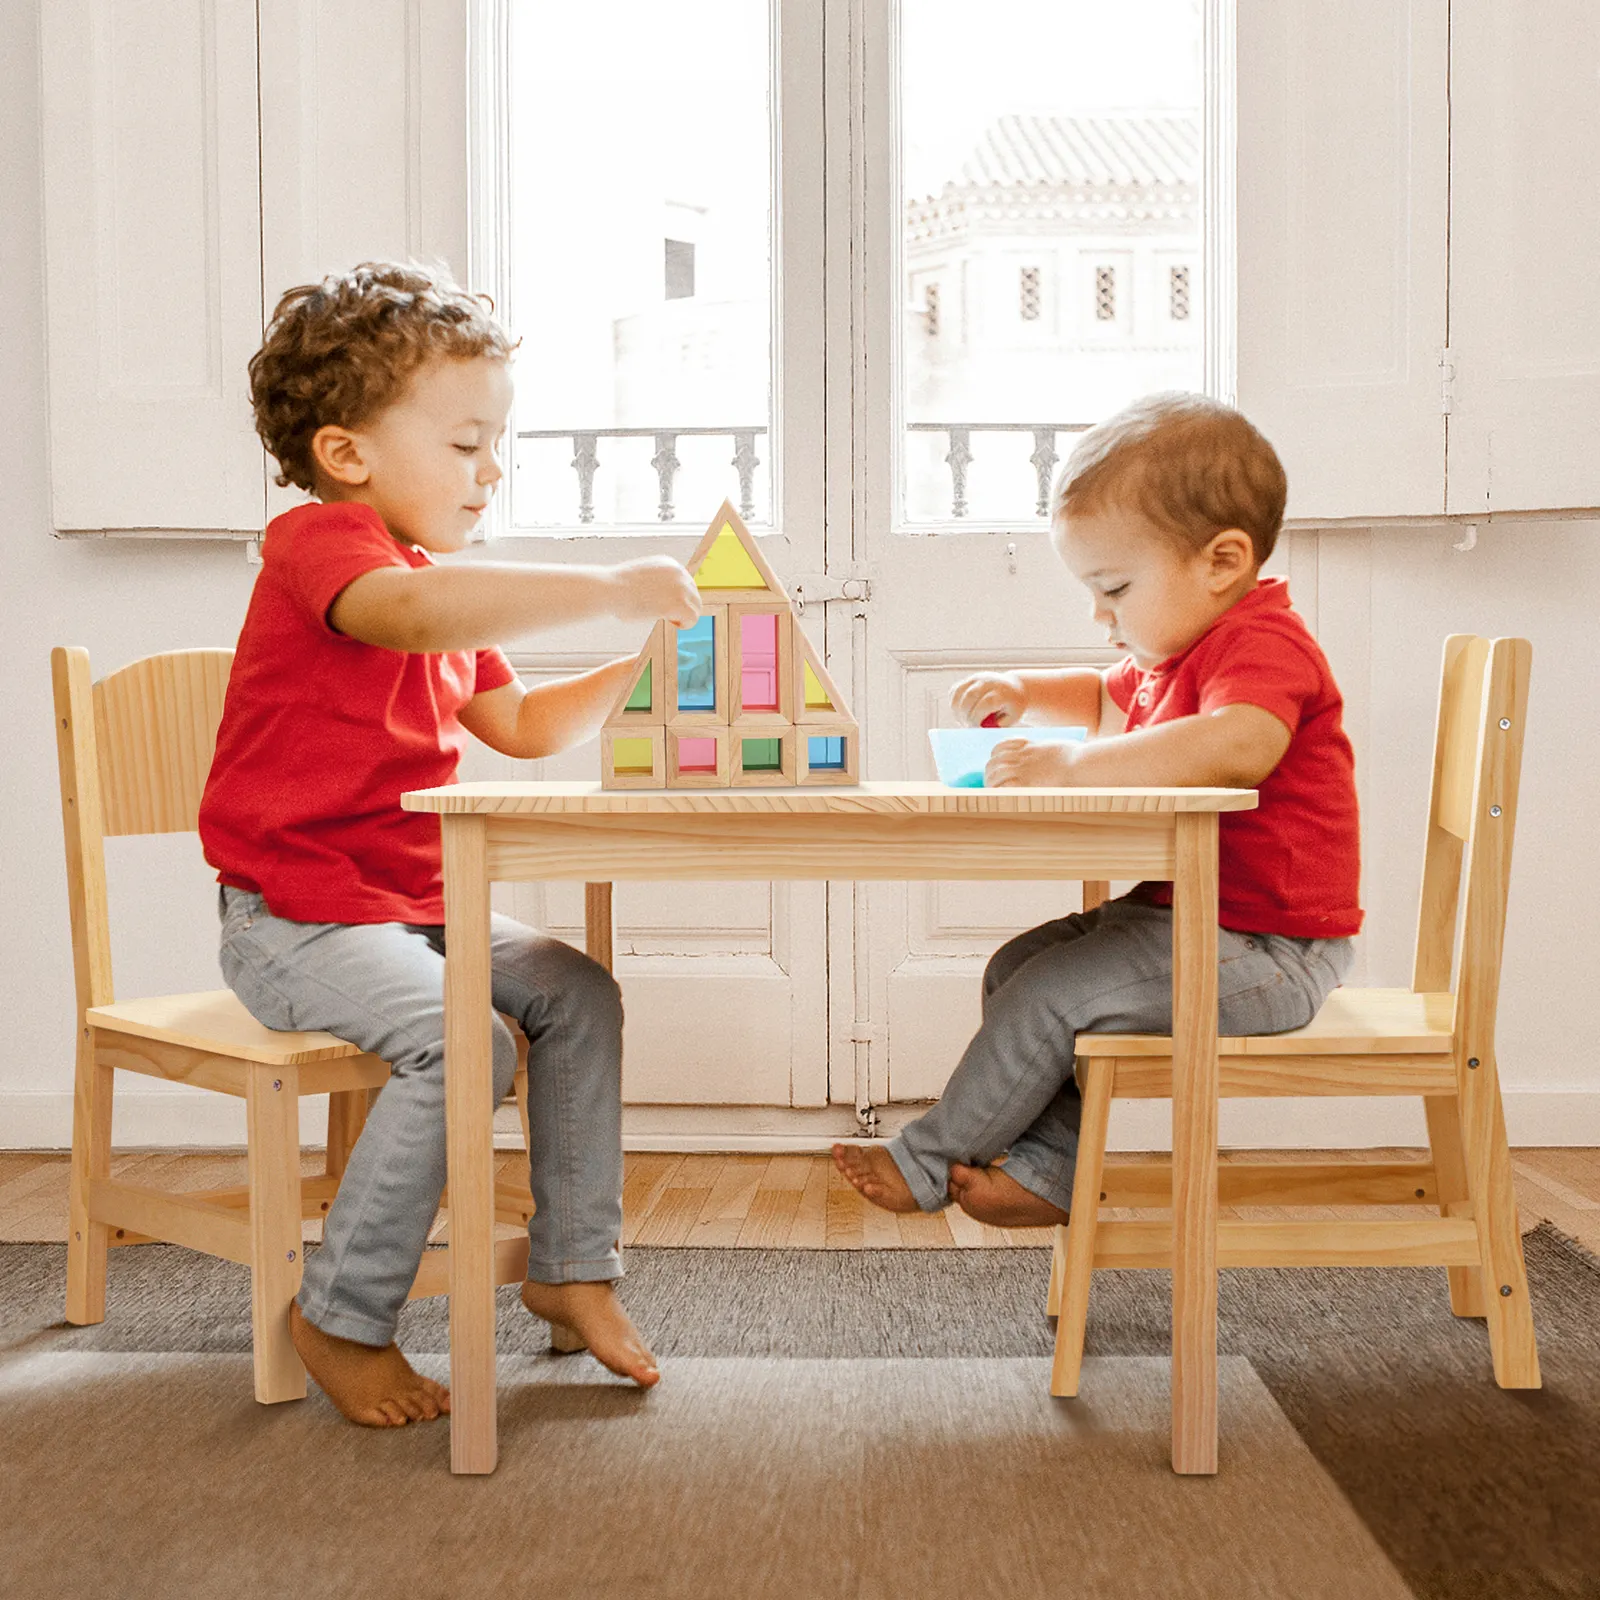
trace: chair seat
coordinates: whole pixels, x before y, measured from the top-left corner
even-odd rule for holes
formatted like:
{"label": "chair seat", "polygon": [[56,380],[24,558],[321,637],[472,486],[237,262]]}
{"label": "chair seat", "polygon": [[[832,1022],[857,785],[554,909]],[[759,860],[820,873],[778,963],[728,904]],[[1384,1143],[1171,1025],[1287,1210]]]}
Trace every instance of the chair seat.
{"label": "chair seat", "polygon": [[94,1027],[273,1066],[293,1066],[363,1056],[359,1047],[323,1031],[278,1031],[267,1028],[257,1021],[230,990],[223,990],[131,1000],[86,1010],[86,1022]]}
{"label": "chair seat", "polygon": [[[1370,1055],[1414,1054],[1448,1055],[1452,1045],[1454,998],[1449,992],[1417,993],[1407,989],[1339,988],[1330,995],[1315,1019],[1307,1027],[1283,1034],[1218,1038],[1219,1056]],[[1078,1057],[1171,1057],[1171,1038],[1157,1035],[1079,1033],[1074,1046]]]}

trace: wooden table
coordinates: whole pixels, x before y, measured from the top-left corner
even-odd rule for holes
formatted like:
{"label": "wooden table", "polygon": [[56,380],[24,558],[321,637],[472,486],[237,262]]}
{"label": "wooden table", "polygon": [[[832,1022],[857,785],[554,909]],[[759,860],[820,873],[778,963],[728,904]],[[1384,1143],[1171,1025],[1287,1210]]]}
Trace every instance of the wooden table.
{"label": "wooden table", "polygon": [[446,1092],[450,1226],[451,1458],[455,1473],[490,1473],[496,1464],[495,1271],[489,912],[490,881],[576,879],[589,883],[591,954],[610,964],[610,883],[616,880],[715,880],[1171,879],[1174,894],[1172,1462],[1178,1473],[1214,1473],[1216,1468],[1217,987],[1217,815],[1257,804],[1254,791],[1193,789],[1010,789],[972,791],[908,782],[791,790],[603,791],[593,783],[475,783],[407,793],[404,807],[441,815],[446,906]]}

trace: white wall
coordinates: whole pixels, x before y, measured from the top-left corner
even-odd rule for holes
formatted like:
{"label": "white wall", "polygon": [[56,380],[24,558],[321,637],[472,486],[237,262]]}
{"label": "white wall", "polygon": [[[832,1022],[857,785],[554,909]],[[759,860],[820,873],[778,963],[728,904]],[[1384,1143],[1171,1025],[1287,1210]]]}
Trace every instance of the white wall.
{"label": "white wall", "polygon": [[[1346,692],[1365,787],[1368,927],[1365,980],[1384,984],[1408,981],[1438,653],[1445,632],[1524,633],[1535,642],[1535,661],[1499,1047],[1514,1141],[1600,1144],[1600,1023],[1589,986],[1600,941],[1600,851],[1593,819],[1600,788],[1591,687],[1600,677],[1600,645],[1593,619],[1600,588],[1600,528],[1592,523],[1485,524],[1475,551],[1454,552],[1455,528],[1297,535],[1293,568],[1298,601],[1317,624]],[[70,1126],[73,996],[50,707],[49,648],[56,643],[88,644],[98,673],[165,647],[231,644],[243,616],[252,574],[238,545],[54,540],[47,493],[35,6],[0,6],[0,214],[0,375],[0,654],[11,691],[0,704],[0,887],[0,1146],[64,1145]],[[210,887],[192,839],[113,841],[110,869],[118,985],[125,994],[217,985]],[[119,1143],[176,1143],[238,1138],[232,1107],[142,1082],[120,1089]],[[1309,1109],[1305,1143],[1359,1142],[1372,1120],[1346,1121],[1338,1103]],[[1387,1138],[1421,1125],[1403,1118],[1379,1130]]]}
{"label": "white wall", "polygon": [[[4,913],[0,920],[0,1146],[58,1145],[69,1139],[74,1003],[52,721],[49,652],[54,644],[86,644],[97,673],[176,645],[231,645],[243,617],[252,577],[241,544],[57,540],[51,536],[48,494],[38,111],[36,5],[5,5],[0,10],[0,273],[6,310],[0,321],[0,657],[8,692],[0,703],[0,880]],[[170,987],[219,987],[206,876],[191,838],[147,841],[114,841],[108,866],[114,914],[123,914],[114,951],[119,986],[129,995]],[[165,1086],[136,1084],[115,1132],[133,1142],[159,1141],[170,1127],[171,1090],[148,1109]],[[225,1132],[235,1119],[215,1114],[194,1133]]]}

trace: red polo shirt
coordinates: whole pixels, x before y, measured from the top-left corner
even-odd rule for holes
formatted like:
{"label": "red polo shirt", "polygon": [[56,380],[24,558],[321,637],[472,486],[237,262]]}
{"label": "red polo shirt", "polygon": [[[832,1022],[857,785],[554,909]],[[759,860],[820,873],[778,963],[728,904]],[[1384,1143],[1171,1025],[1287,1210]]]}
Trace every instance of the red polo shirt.
{"label": "red polo shirt", "polygon": [[262,894],[274,915],[301,922],[440,924],[444,918],[438,817],[400,809],[402,792],[454,782],[467,735],[457,719],[460,709],[476,695],[511,683],[514,673],[500,650],[406,653],[368,645],[337,632],[327,620],[331,604],[353,579],[381,567],[421,568],[432,564],[428,553],[392,538],[378,514],[366,506],[336,503],[301,506],[273,520],[265,534],[262,563],[236,650],[215,755],[199,814],[204,853],[223,883]]}
{"label": "red polo shirt", "polygon": [[[1231,929],[1308,938],[1346,937],[1359,932],[1363,915],[1359,905],[1359,824],[1352,749],[1342,727],[1342,698],[1318,644],[1291,605],[1285,580],[1267,579],[1240,599],[1186,650],[1145,672],[1127,658],[1107,674],[1108,693],[1127,714],[1128,731],[1241,703],[1257,706],[1279,718],[1292,734],[1289,746],[1278,765],[1259,786],[1259,805],[1254,811],[1223,813],[1219,819],[1220,924]],[[1155,903],[1170,904],[1171,884],[1140,887]]]}

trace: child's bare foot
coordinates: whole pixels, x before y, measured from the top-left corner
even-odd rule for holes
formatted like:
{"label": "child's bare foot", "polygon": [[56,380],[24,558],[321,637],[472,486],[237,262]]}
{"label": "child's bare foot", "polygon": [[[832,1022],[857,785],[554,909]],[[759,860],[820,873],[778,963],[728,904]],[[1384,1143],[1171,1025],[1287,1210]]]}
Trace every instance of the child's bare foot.
{"label": "child's bare foot", "polygon": [[836,1167],[857,1192],[874,1205],[895,1213],[912,1213],[920,1209],[904,1177],[888,1151],[880,1145],[849,1145],[837,1143],[832,1146],[832,1157]]}
{"label": "child's bare foot", "polygon": [[415,1371],[395,1344],[376,1347],[329,1335],[305,1319],[297,1303],[290,1302],[290,1328],[293,1344],[308,1372],[342,1414],[351,1421],[371,1427],[404,1426],[408,1421],[436,1419],[450,1410],[448,1389]]}
{"label": "child's bare foot", "polygon": [[[531,1313],[551,1323],[554,1343],[558,1349],[573,1350],[586,1347],[605,1367],[647,1389],[661,1378],[656,1360],[620,1304],[610,1282],[581,1282],[550,1284],[526,1281],[521,1288],[521,1300]],[[563,1331],[577,1338],[563,1338]]]}
{"label": "child's bare foot", "polygon": [[950,1171],[950,1192],[960,1208],[976,1220],[1002,1227],[1027,1227],[1066,1224],[1069,1214],[1025,1188],[998,1166],[978,1167],[952,1163]]}

